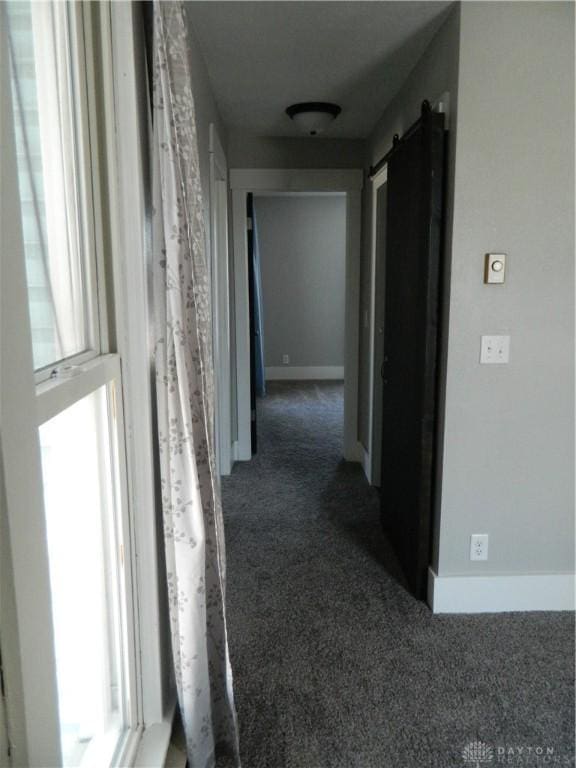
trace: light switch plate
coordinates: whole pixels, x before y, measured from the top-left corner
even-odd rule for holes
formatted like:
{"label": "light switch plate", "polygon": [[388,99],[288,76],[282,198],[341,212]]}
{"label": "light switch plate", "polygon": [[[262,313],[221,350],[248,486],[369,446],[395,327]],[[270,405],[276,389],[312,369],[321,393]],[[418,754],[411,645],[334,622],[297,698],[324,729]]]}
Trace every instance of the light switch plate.
{"label": "light switch plate", "polygon": [[485,256],[484,283],[488,284],[502,284],[505,282],[506,262],[506,254],[498,253],[487,253]]}
{"label": "light switch plate", "polygon": [[480,364],[506,364],[509,362],[510,350],[510,335],[502,335],[500,336],[481,336],[481,343]]}

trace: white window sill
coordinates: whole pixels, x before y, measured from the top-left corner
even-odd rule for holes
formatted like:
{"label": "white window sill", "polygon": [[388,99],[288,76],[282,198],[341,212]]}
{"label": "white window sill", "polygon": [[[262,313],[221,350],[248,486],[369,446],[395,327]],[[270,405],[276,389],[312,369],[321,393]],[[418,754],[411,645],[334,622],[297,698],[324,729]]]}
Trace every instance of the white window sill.
{"label": "white window sill", "polygon": [[170,745],[175,709],[175,703],[169,710],[162,722],[154,723],[145,729],[141,734],[134,759],[128,764],[136,768],[164,768]]}

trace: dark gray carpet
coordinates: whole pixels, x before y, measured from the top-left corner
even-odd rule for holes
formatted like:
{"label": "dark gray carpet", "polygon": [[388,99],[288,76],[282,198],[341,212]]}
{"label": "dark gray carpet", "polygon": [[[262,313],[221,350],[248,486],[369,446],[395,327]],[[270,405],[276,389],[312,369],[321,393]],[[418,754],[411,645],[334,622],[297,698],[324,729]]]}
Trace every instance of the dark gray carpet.
{"label": "dark gray carpet", "polygon": [[[482,740],[494,749],[492,764],[505,763],[497,748],[524,749],[522,756],[506,754],[506,765],[574,765],[573,711],[574,623],[572,614],[544,613],[434,617],[425,605],[414,600],[400,583],[394,558],[379,528],[377,493],[368,486],[359,466],[341,462],[342,387],[333,383],[277,384],[269,385],[269,396],[258,404],[260,452],[250,463],[238,464],[223,486],[227,545],[227,606],[243,768],[451,768],[478,764],[464,761],[461,750],[471,741]],[[553,749],[546,763],[534,748]]]}

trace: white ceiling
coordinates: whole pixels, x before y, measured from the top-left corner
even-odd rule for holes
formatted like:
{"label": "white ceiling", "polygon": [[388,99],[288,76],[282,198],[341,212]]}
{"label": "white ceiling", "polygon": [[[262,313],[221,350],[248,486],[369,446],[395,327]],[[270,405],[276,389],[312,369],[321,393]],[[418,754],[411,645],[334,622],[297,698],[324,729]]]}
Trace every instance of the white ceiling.
{"label": "white ceiling", "polygon": [[226,126],[260,136],[297,136],[302,134],[283,111],[289,104],[304,101],[332,101],[342,106],[342,113],[324,135],[328,137],[362,138],[369,135],[379,117],[422,54],[448,13],[449,1],[330,0],[250,1],[193,0],[187,3],[188,16],[205,60],[214,94]]}

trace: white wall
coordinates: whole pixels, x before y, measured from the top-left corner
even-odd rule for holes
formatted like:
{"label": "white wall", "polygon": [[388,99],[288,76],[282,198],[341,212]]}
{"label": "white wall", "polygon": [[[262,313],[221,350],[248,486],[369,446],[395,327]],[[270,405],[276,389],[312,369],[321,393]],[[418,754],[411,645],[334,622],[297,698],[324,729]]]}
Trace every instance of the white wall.
{"label": "white wall", "polygon": [[[574,6],[570,3],[528,2],[462,3],[454,216],[442,504],[440,517],[438,574],[570,572],[574,570]],[[511,363],[506,366],[479,366],[480,335],[502,333],[511,335]],[[482,285],[483,256],[491,250],[508,253],[508,273],[505,286]],[[490,534],[490,558],[485,564],[469,562],[469,534],[478,532]]]}
{"label": "white wall", "polygon": [[256,196],[254,201],[260,248],[263,301],[265,364],[267,368],[282,366],[282,354],[290,355],[290,366],[305,367],[344,366],[345,259],[346,253],[346,198],[344,194],[336,195]]}

